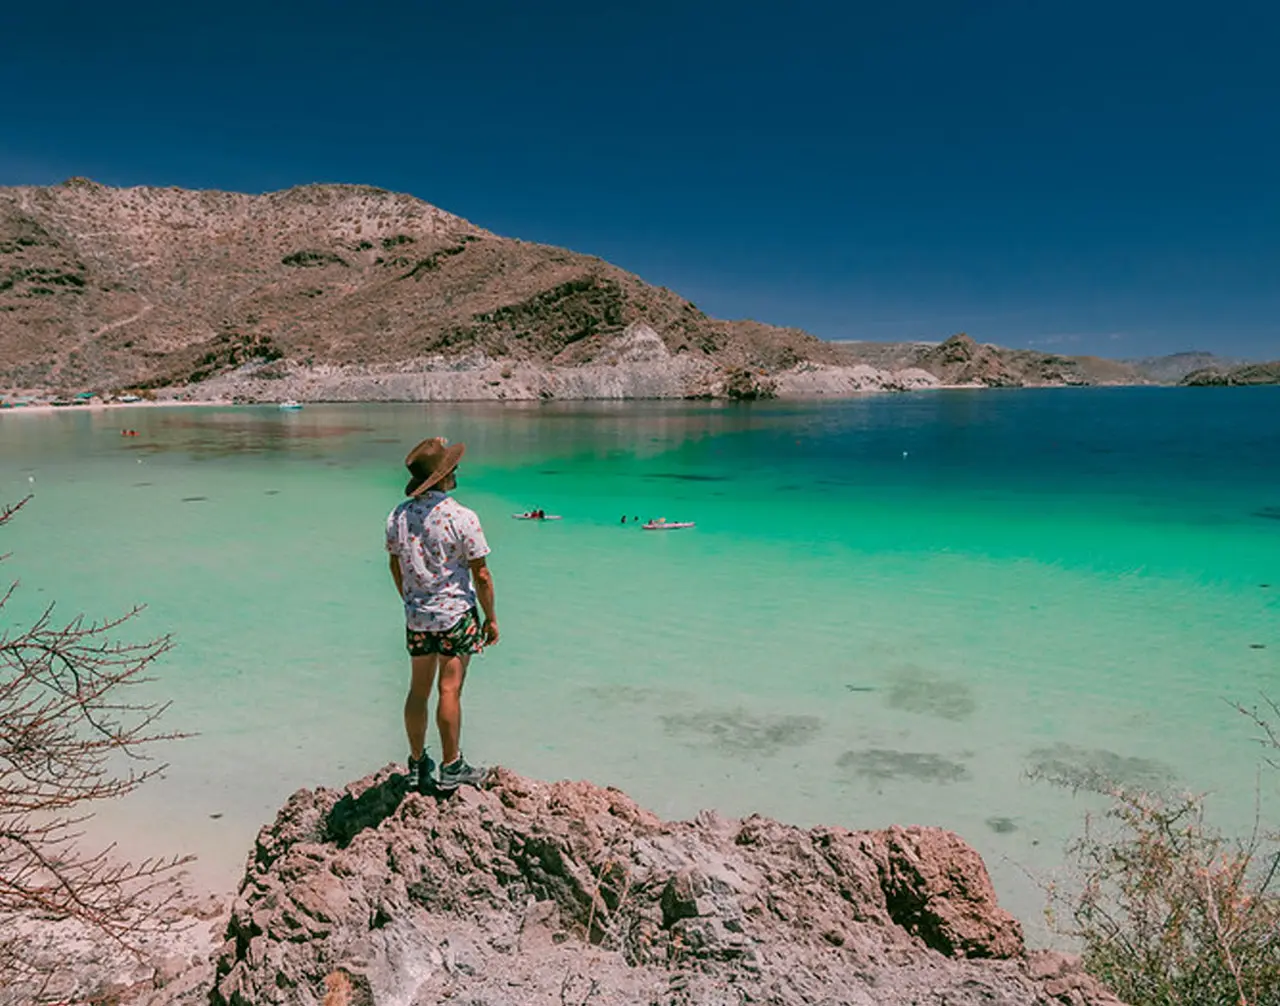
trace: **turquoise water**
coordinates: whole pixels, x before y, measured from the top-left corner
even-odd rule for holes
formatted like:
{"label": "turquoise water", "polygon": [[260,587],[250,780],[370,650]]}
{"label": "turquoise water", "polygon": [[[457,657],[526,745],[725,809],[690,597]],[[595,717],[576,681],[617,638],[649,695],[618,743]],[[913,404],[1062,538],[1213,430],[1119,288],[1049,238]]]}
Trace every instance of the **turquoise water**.
{"label": "turquoise water", "polygon": [[[308,407],[299,414],[252,408],[154,408],[0,415],[0,499],[36,494],[0,542],[22,611],[56,597],[62,610],[104,615],[144,602],[140,633],[174,632],[178,646],[157,669],[156,693],[174,700],[166,724],[199,735],[169,748],[167,777],[102,814],[96,828],[131,852],[196,851],[199,880],[230,888],[257,829],[297,786],[340,783],[404,755],[400,710],[407,673],[399,611],[382,552],[383,521],[403,486],[402,455],[422,435],[468,442],[457,496],[482,516],[492,547],[504,641],[475,662],[467,687],[464,745],[469,757],[544,778],[581,777],[618,786],[665,816],[690,816],[701,807],[858,827],[919,822],[953,827],[984,853],[1005,902],[1032,924],[1043,902],[1031,879],[1054,868],[1090,801],[1026,777],[1045,762],[1214,793],[1211,808],[1230,827],[1252,820],[1257,744],[1227,701],[1280,693],[1280,389],[1096,389],[927,393],[827,403]],[[621,515],[696,520],[696,530],[656,534],[618,523]],[[566,519],[545,525],[509,520],[510,512],[539,506]]]}

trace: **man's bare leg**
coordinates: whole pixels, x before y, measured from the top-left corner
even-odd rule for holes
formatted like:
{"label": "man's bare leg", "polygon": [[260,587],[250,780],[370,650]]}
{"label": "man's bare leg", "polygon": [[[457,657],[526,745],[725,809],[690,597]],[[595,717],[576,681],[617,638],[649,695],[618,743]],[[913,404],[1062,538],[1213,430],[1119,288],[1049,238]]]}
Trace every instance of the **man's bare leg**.
{"label": "man's bare leg", "polygon": [[439,656],[438,698],[436,719],[442,742],[442,765],[447,765],[458,759],[462,716],[460,697],[471,655],[456,656]]}
{"label": "man's bare leg", "polygon": [[434,654],[411,658],[411,683],[404,707],[404,722],[412,759],[416,761],[421,759],[423,755],[427,725],[427,707],[437,670],[439,655]]}

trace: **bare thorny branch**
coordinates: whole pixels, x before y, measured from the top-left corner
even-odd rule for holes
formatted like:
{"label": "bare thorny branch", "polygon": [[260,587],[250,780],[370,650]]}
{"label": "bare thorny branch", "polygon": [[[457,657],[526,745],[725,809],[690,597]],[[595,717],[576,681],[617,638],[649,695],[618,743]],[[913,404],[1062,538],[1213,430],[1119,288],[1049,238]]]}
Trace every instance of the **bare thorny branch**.
{"label": "bare thorny branch", "polygon": [[[1229,703],[1263,733],[1258,739],[1261,744],[1275,752],[1280,752],[1280,703],[1268,696],[1264,695],[1260,697],[1261,706],[1248,707],[1236,702]],[[1279,754],[1263,756],[1268,764],[1280,769]]]}
{"label": "bare thorny branch", "polygon": [[[1239,840],[1225,836],[1206,824],[1203,797],[1191,795],[1176,797],[1125,790],[1112,784],[1097,791],[1112,801],[1105,817],[1116,827],[1099,830],[1088,820],[1083,836],[1067,849],[1075,865],[1074,891],[1050,890],[1052,901],[1066,909],[1067,926],[1063,931],[1080,941],[1088,968],[1134,1006],[1198,1006],[1210,1004],[1259,1006],[1280,1001],[1280,895],[1273,889],[1280,869],[1280,854],[1262,825],[1260,776],[1255,788],[1255,815],[1252,830]],[[1280,750],[1280,705],[1264,698],[1265,709],[1236,706],[1262,733],[1260,741],[1273,750]]]}
{"label": "bare thorny branch", "polygon": [[[61,624],[51,604],[24,627],[12,628],[3,617],[18,585],[14,582],[0,596],[0,933],[12,933],[17,922],[43,917],[78,919],[124,946],[156,923],[157,901],[187,857],[126,863],[115,859],[113,847],[94,852],[83,849],[81,825],[91,817],[93,803],[127,795],[166,768],[151,757],[157,743],[182,736],[156,727],[168,704],[138,697],[137,688],[151,681],[146,672],[173,645],[169,635],[143,642],[121,642],[115,634],[139,616],[140,607],[114,618],[92,622],[80,614]],[[22,962],[12,942],[0,937],[0,968],[21,968]],[[29,498],[0,508],[0,528],[9,523]]]}

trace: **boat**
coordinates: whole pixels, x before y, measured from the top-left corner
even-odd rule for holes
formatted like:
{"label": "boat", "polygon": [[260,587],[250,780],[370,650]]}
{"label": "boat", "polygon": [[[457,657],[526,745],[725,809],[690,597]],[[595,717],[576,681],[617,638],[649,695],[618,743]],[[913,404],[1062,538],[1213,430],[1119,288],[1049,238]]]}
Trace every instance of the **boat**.
{"label": "boat", "polygon": [[141,400],[140,396],[130,394],[126,394],[118,397],[117,401],[121,403],[130,404],[140,402]]}
{"label": "boat", "polygon": [[283,402],[279,403],[278,408],[281,410],[300,410],[303,406],[295,400],[290,399]]}
{"label": "boat", "polygon": [[660,519],[655,521],[650,521],[641,526],[643,530],[670,530],[690,528],[695,527],[695,522],[691,521],[675,522],[669,522],[664,519]]}
{"label": "boat", "polygon": [[530,520],[540,521],[538,520],[557,521],[563,519],[561,515],[545,515],[541,517],[536,516],[531,513],[516,513],[511,515],[513,519]]}

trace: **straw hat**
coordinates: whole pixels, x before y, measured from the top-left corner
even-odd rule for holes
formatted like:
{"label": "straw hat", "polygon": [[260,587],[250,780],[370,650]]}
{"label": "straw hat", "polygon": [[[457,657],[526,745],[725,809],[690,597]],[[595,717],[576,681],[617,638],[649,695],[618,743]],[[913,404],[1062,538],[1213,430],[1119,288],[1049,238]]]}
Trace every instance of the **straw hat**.
{"label": "straw hat", "polygon": [[423,440],[410,451],[404,462],[412,477],[405,488],[405,495],[415,497],[421,496],[454,470],[465,452],[465,444],[460,443],[450,446],[444,437],[436,437]]}

